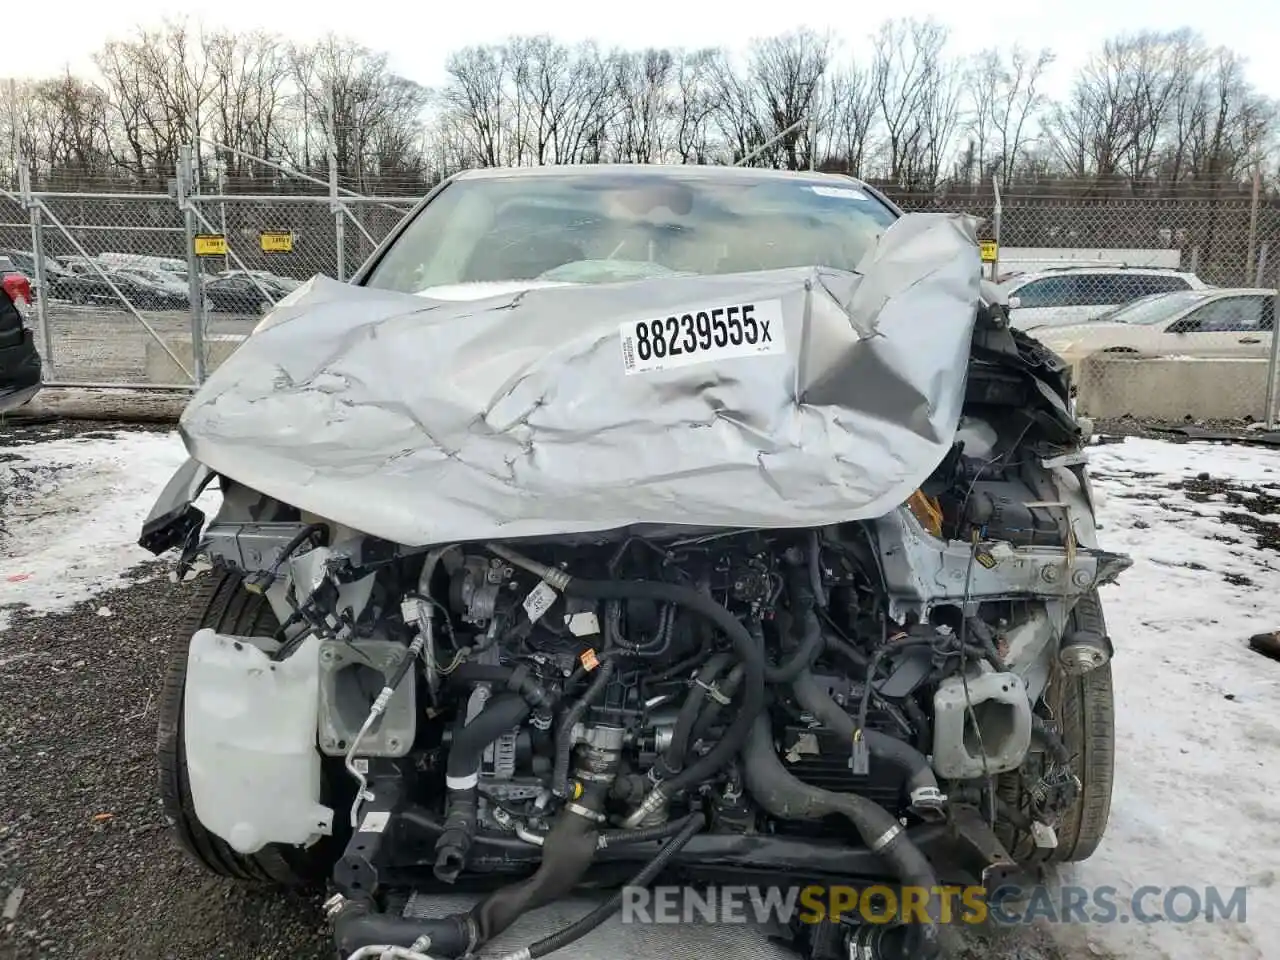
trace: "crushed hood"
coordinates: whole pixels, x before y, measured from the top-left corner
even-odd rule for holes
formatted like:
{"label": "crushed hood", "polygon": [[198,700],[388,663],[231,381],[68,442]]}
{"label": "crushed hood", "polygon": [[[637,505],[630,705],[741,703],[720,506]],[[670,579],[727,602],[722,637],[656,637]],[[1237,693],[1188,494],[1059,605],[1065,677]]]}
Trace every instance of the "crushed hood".
{"label": "crushed hood", "polygon": [[974,219],[963,215],[912,214],[895,222],[854,273],[814,268],[529,289],[464,300],[372,290],[317,277],[285,299],[198,391],[181,418],[180,431],[191,455],[217,472],[311,513],[404,545],[591,532],[638,524],[749,527],[810,526],[876,517],[898,506],[926,479],[950,447],[960,415],[981,270]]}

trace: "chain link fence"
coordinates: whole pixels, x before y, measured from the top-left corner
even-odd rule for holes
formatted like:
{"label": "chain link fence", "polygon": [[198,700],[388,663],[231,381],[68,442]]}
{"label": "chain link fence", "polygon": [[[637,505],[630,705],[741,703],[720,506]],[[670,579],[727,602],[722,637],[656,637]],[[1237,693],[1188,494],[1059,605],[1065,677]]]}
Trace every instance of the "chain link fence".
{"label": "chain link fence", "polygon": [[998,186],[983,192],[895,197],[904,210],[966,211],[985,218],[982,237],[999,242],[989,272],[1011,299],[1013,322],[1069,360],[1075,368],[1078,412],[1095,418],[1169,422],[1243,420],[1275,422],[1277,392],[1275,320],[1280,279],[1280,200],[1234,186],[1182,198],[1092,195],[1022,187],[1001,197]]}
{"label": "chain link fence", "polygon": [[[1061,353],[1076,366],[1077,410],[1093,417],[1172,421],[1241,419],[1272,420],[1277,404],[1274,324],[1280,275],[1280,200],[1233,187],[1183,198],[1089,195],[1056,188],[1002,190],[994,183],[911,195],[880,187],[907,211],[966,212],[980,217],[988,273],[1010,295],[1015,323]],[[414,197],[361,197],[332,185],[328,195],[199,194],[187,167],[167,194],[0,193],[0,252],[36,281],[39,337],[49,381],[153,387],[196,383],[237,347],[269,305],[315,274],[348,279],[416,202]]]}
{"label": "chain link fence", "polygon": [[188,159],[168,193],[107,194],[34,192],[25,185],[18,193],[0,192],[0,254],[32,280],[35,302],[29,311],[44,365],[46,384],[125,387],[144,389],[187,389],[201,381],[242,342],[270,306],[315,274],[348,278],[413,206],[413,197],[201,195],[194,190]]}

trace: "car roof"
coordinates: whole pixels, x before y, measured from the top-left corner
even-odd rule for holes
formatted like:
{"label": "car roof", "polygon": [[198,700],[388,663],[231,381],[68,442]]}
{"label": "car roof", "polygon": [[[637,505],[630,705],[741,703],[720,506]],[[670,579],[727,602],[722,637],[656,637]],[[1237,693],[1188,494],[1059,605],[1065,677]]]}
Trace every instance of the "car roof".
{"label": "car roof", "polygon": [[1108,264],[1100,265],[1074,265],[1044,268],[1014,275],[1006,279],[1005,283],[1022,282],[1065,274],[1091,273],[1112,274],[1167,275],[1195,278],[1194,273],[1176,268],[1153,266],[1132,266]]}
{"label": "car roof", "polygon": [[1278,292],[1274,289],[1251,287],[1236,287],[1230,288],[1210,287],[1203,290],[1193,291],[1172,291],[1176,293],[1193,292],[1213,296],[1242,295],[1252,295],[1275,296]]}
{"label": "car roof", "polygon": [[735,180],[762,180],[822,182],[847,186],[868,186],[863,182],[845,174],[837,174],[814,171],[795,171],[739,166],[676,164],[565,164],[540,166],[475,168],[459,172],[452,179],[461,180],[532,178],[552,176],[572,176],[576,178],[594,178],[625,173],[655,177],[730,181]]}

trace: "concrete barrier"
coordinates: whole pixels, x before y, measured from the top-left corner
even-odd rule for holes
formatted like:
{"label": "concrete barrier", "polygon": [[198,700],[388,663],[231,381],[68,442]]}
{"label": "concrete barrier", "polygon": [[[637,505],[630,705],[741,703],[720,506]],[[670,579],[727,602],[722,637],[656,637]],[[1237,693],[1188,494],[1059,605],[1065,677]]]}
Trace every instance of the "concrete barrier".
{"label": "concrete barrier", "polygon": [[1077,409],[1083,415],[1098,419],[1118,419],[1126,416],[1171,421],[1245,419],[1263,420],[1265,416],[1268,361],[1264,359],[1182,358],[1127,359],[1113,356],[1094,356],[1073,364],[1075,380],[1078,386]]}
{"label": "concrete barrier", "polygon": [[[181,384],[190,380],[154,338],[147,336],[145,352],[146,382],[154,384]],[[213,371],[247,339],[246,335],[219,334],[205,336],[206,373]],[[191,340],[189,336],[162,338],[165,344],[194,374],[194,362]]]}
{"label": "concrete barrier", "polygon": [[191,397],[190,393],[78,387],[43,387],[29,403],[5,415],[0,415],[0,426],[7,419],[19,423],[24,421],[85,420],[135,423],[176,423]]}

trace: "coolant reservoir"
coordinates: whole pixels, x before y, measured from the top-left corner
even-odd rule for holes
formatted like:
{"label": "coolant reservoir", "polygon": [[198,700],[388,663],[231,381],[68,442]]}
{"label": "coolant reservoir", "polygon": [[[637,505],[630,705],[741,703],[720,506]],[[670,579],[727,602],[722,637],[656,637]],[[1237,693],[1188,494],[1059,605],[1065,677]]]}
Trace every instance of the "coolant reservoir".
{"label": "coolant reservoir", "polygon": [[312,636],[284,661],[274,662],[248,638],[233,637],[204,628],[192,636],[184,696],[184,744],[188,777],[195,813],[201,824],[241,854],[255,853],[268,843],[308,844],[331,832],[333,811],[319,803],[321,759],[316,747],[320,640]]}

